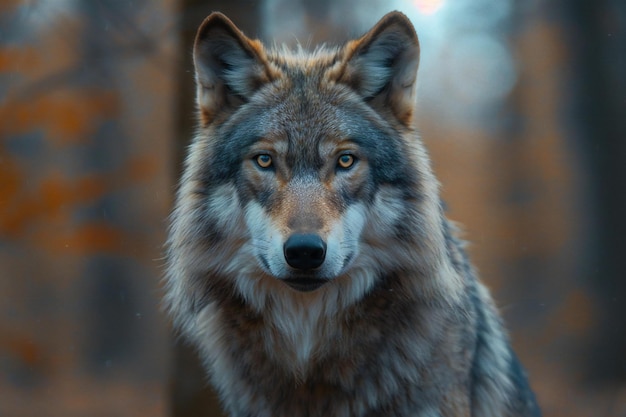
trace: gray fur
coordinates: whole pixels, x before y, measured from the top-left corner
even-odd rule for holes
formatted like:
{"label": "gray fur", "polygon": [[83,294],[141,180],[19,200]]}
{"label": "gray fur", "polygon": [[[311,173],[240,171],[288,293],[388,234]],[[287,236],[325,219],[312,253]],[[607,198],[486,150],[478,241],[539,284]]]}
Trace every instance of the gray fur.
{"label": "gray fur", "polygon": [[[391,12],[366,36],[337,49],[319,49],[307,56],[306,52],[266,51],[243,36],[225,16],[216,13],[207,18],[196,41],[196,64],[199,87],[213,82],[215,62],[228,63],[218,79],[232,87],[199,93],[200,127],[190,149],[172,217],[168,245],[165,303],[177,329],[198,349],[225,408],[232,417],[348,417],[391,416],[445,417],[540,416],[537,405],[486,288],[478,281],[440,206],[438,187],[425,149],[412,125],[412,102],[419,47],[413,27],[403,14]],[[325,263],[315,270],[295,271],[285,263],[281,247],[291,233],[316,233],[328,243]],[[287,285],[288,279],[322,279],[326,282],[315,291],[301,292]],[[356,157],[353,168],[341,170],[336,162],[345,151]],[[271,154],[272,166],[266,169],[254,164],[256,154]],[[225,96],[234,93],[247,96],[239,101]]]}

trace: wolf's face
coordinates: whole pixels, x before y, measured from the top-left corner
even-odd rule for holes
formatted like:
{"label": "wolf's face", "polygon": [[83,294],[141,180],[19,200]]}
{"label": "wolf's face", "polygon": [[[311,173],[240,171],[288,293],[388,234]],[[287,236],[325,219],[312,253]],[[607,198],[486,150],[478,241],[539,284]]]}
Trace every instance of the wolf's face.
{"label": "wolf's face", "polygon": [[[312,103],[303,102],[302,114],[286,114],[279,116],[279,120],[285,117],[283,128],[267,134],[251,145],[242,160],[242,190],[240,197],[244,206],[245,219],[252,241],[255,257],[264,271],[299,290],[313,290],[347,270],[359,251],[359,241],[365,221],[363,205],[358,202],[368,194],[367,186],[369,173],[367,154],[354,141],[342,136],[339,130],[332,131],[319,123],[320,117],[307,107]],[[287,122],[294,117],[302,121],[301,126],[294,128]],[[331,114],[321,118],[334,125],[339,124]]]}
{"label": "wolf's face", "polygon": [[[231,140],[229,152],[240,153],[236,171],[231,172],[236,176],[238,195],[250,235],[256,260],[265,272],[299,290],[313,290],[347,271],[359,254],[363,229],[366,223],[368,204],[372,199],[379,184],[393,178],[382,179],[377,171],[380,165],[393,164],[394,155],[402,151],[398,145],[380,149],[375,145],[385,137],[385,126],[377,126],[373,112],[341,88],[327,87],[327,91],[320,91],[319,80],[305,79],[300,85],[281,91],[277,100],[270,100],[262,94],[258,97],[263,110],[242,111],[234,117],[253,121],[250,126],[243,127],[240,123],[233,123],[233,136],[252,135],[246,147],[241,147],[239,140]],[[395,174],[387,171],[387,177]],[[368,116],[375,121],[367,121]]]}
{"label": "wolf's face", "polygon": [[[341,86],[322,86],[319,77],[303,78],[300,83],[289,87],[271,88],[258,94],[245,106],[239,109],[220,129],[215,153],[205,168],[210,179],[207,183],[217,191],[209,199],[235,199],[249,234],[255,261],[264,272],[299,290],[312,290],[346,272],[359,255],[364,227],[373,216],[369,212],[379,189],[387,184],[406,184],[401,154],[406,151],[397,133],[354,93]],[[394,213],[386,207],[377,217],[393,217]],[[222,183],[235,195],[225,195],[222,188],[215,186]]]}
{"label": "wolf's face", "polygon": [[[394,264],[407,265],[407,256],[415,257],[415,245],[429,247],[429,222],[438,222],[436,191],[423,184],[434,184],[424,151],[411,126],[419,48],[413,26],[399,13],[384,19],[363,37],[336,49],[321,49],[308,54],[302,51],[266,51],[259,42],[246,38],[225,16],[213,13],[199,29],[194,51],[201,127],[191,147],[171,235],[180,242],[178,250],[186,266],[208,275],[235,275],[240,287],[252,286],[261,279],[281,282],[298,291],[313,291],[330,282],[352,280],[351,271],[369,271],[365,275],[374,276],[381,270],[391,271]],[[423,241],[416,241],[416,230],[425,236]],[[372,283],[360,283],[360,292]]]}

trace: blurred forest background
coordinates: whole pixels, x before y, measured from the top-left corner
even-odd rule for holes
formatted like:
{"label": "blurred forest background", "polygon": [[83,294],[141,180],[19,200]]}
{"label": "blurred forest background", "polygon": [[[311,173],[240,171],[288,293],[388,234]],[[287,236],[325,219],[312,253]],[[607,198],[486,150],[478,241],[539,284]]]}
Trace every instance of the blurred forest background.
{"label": "blurred forest background", "polygon": [[1,0],[0,5],[0,416],[187,416],[220,416],[191,350],[177,344],[159,307],[163,240],[182,153],[194,127],[192,40],[199,23],[213,10],[224,11],[247,35],[271,42],[309,45],[338,42],[363,33],[387,11],[400,9],[414,21],[422,46],[418,102],[419,128],[433,158],[451,218],[463,224],[473,260],[498,302],[546,416],[626,416],[626,2],[619,0],[403,0],[265,0],[261,1],[139,0]]}

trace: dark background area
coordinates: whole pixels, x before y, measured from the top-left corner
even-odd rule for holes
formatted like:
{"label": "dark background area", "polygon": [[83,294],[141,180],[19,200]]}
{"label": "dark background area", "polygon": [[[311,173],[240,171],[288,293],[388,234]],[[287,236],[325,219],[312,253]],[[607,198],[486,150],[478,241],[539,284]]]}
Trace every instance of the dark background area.
{"label": "dark background area", "polygon": [[432,156],[451,218],[462,225],[473,261],[496,298],[546,416],[626,416],[626,72],[626,3],[620,0],[515,2],[511,0],[318,1],[78,0],[6,0],[0,3],[0,416],[219,416],[218,408],[193,351],[177,342],[159,306],[164,238],[181,159],[194,127],[194,97],[191,49],[197,25],[214,9],[226,13],[247,35],[271,42],[308,45],[339,42],[363,33],[389,10],[400,9],[414,21],[422,46],[417,108],[419,128]]}

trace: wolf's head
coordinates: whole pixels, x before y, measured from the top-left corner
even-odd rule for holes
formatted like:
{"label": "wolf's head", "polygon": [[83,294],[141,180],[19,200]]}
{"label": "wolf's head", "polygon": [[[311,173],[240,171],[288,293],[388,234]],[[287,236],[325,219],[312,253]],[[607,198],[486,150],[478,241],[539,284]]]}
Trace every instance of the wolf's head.
{"label": "wolf's head", "polygon": [[188,157],[170,233],[170,287],[182,291],[210,292],[207,288],[229,288],[245,299],[257,299],[267,291],[341,293],[344,301],[359,299],[380,280],[396,271],[418,270],[427,275],[439,264],[444,249],[437,187],[424,150],[412,126],[419,52],[418,38],[409,20],[400,12],[389,13],[364,36],[335,49],[323,48],[312,51],[266,50],[259,41],[248,39],[224,14],[212,13],[199,28],[194,49],[200,127]]}

